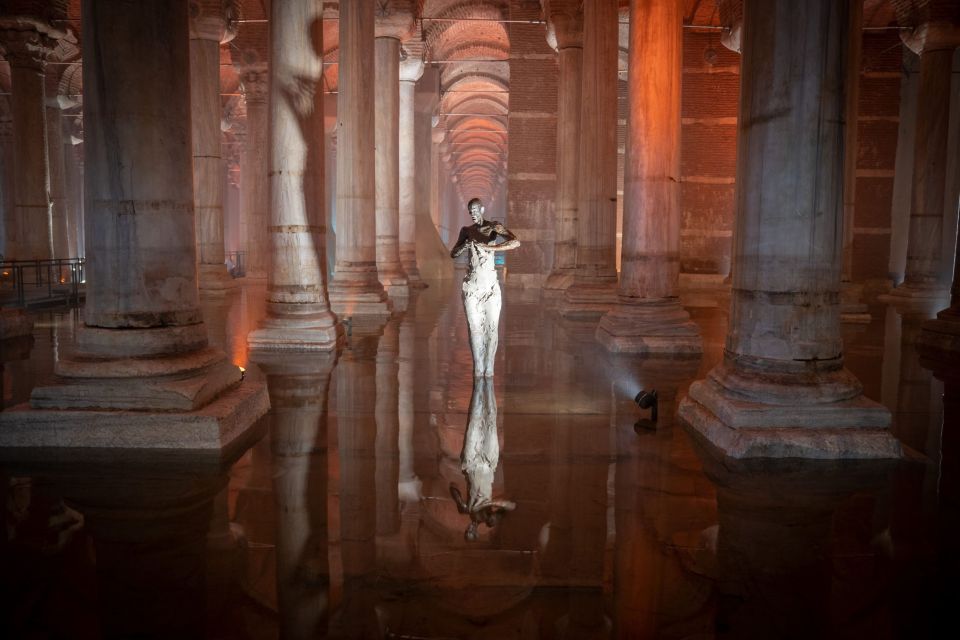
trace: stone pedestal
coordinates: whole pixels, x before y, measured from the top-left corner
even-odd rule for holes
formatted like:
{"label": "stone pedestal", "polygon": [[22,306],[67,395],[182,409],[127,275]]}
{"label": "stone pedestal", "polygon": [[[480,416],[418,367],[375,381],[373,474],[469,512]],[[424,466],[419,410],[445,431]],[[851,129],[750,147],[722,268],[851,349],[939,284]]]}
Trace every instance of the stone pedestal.
{"label": "stone pedestal", "polygon": [[311,0],[295,0],[272,5],[271,16],[269,183],[270,215],[269,233],[272,253],[267,291],[267,315],[260,327],[247,337],[251,349],[310,351],[335,349],[344,332],[330,308],[326,294],[323,168],[322,53],[322,33],[318,26],[323,9]]}
{"label": "stone pedestal", "polygon": [[953,52],[960,40],[960,27],[928,22],[901,36],[907,46],[920,56],[919,85],[917,106],[911,205],[906,268],[904,281],[882,299],[894,304],[924,305],[947,299],[949,286],[942,279],[942,244],[945,188],[948,152],[948,133]]}
{"label": "stone pedestal", "polygon": [[194,204],[196,223],[196,240],[200,290],[221,291],[237,286],[237,282],[231,277],[225,263],[223,199],[223,183],[221,173],[221,149],[220,44],[231,41],[234,35],[225,13],[223,0],[200,0],[192,3],[189,40]]}
{"label": "stone pedestal", "polygon": [[270,265],[270,248],[268,244],[269,197],[268,184],[268,117],[267,112],[268,72],[266,63],[244,67],[241,71],[242,90],[246,107],[246,135],[241,152],[241,244],[246,250],[246,278],[259,280],[266,279]]}
{"label": "stone pedestal", "polygon": [[417,185],[419,180],[417,168],[416,127],[416,84],[424,70],[423,60],[415,57],[409,57],[400,62],[399,113],[399,250],[401,263],[411,288],[424,288],[428,286],[421,276],[417,258]]}
{"label": "stone pedestal", "polygon": [[409,283],[400,261],[399,244],[399,109],[399,81],[400,35],[392,23],[378,21],[375,42],[375,140],[376,242],[376,255],[379,280],[391,298],[406,298],[409,294]]}
{"label": "stone pedestal", "polygon": [[555,238],[553,267],[543,285],[544,292],[562,292],[573,284],[577,264],[578,202],[578,166],[580,142],[580,126],[583,55],[582,10],[574,12],[557,11],[550,16],[548,35],[552,32],[559,59],[559,78],[557,122],[557,191],[555,205]]}
{"label": "stone pedestal", "polygon": [[50,198],[49,158],[47,144],[46,103],[44,69],[55,42],[51,29],[45,29],[39,24],[25,24],[15,29],[11,28],[0,32],[4,56],[10,65],[10,79],[12,96],[10,100],[13,122],[14,217],[19,235],[18,242],[9,246],[10,253],[4,258],[21,260],[50,259],[53,255],[53,235]]}
{"label": "stone pedestal", "polygon": [[671,0],[634,0],[630,5],[630,53],[628,87],[628,116],[624,184],[623,239],[618,304],[600,320],[596,338],[609,350],[616,352],[698,354],[702,351],[699,330],[680,303],[677,293],[680,265],[680,204],[679,200],[682,51],[682,6]]}
{"label": "stone pedestal", "polygon": [[617,183],[616,176],[616,139],[618,44],[618,5],[616,0],[598,0],[584,4],[583,34],[583,55],[580,121],[580,146],[578,164],[579,175],[577,272],[573,283],[567,290],[559,311],[564,317],[598,319],[615,304],[617,276],[615,260]]}
{"label": "stone pedestal", "polygon": [[22,309],[10,308],[2,308],[0,311],[0,340],[5,340],[13,338],[28,336],[32,334],[33,324],[33,318]]}
{"label": "stone pedestal", "polygon": [[[92,209],[87,211],[88,283],[84,326],[78,330],[76,352],[60,355],[55,385],[34,388],[30,402],[0,415],[0,446],[108,447],[221,450],[239,438],[267,411],[269,403],[264,386],[242,380],[242,373],[219,350],[210,348],[198,302],[192,197],[187,34],[187,4],[151,0],[132,6],[122,0],[106,0],[84,4],[84,120],[87,124],[85,188]],[[139,37],[145,31],[155,35],[150,40]]]}
{"label": "stone pedestal", "polygon": [[338,95],[336,236],[337,241],[335,270],[329,289],[331,308],[341,317],[363,316],[388,317],[392,311],[392,306],[378,278],[376,254],[376,236],[374,154],[375,118],[374,113],[375,89],[369,73],[374,67],[374,5],[367,3],[345,3],[340,7],[339,32],[340,53]]}
{"label": "stone pedestal", "polygon": [[[801,6],[787,0],[749,0],[744,11],[744,46],[738,150],[737,208],[730,324],[723,362],[711,371],[706,380],[694,382],[678,413],[696,431],[729,457],[879,458],[900,456],[900,444],[889,434],[890,411],[863,396],[858,380],[844,368],[839,327],[840,225],[845,58],[844,37],[848,15],[848,4],[821,0]],[[798,51],[821,63],[803,66],[803,76],[791,76]],[[778,91],[770,92],[769,82],[777,82]]]}

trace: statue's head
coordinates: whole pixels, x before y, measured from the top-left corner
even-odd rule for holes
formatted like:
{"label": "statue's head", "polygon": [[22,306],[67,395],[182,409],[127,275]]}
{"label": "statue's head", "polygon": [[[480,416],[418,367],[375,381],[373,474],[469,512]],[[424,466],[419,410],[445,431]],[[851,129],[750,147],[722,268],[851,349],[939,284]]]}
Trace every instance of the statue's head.
{"label": "statue's head", "polygon": [[483,215],[485,210],[480,199],[478,198],[474,198],[469,201],[467,206],[469,215],[475,224],[480,224],[483,220]]}

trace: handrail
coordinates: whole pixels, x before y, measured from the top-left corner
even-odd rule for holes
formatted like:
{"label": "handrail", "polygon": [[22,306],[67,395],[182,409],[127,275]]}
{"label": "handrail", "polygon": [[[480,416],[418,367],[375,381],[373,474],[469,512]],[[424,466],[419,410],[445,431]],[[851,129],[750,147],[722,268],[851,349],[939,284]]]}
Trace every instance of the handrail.
{"label": "handrail", "polygon": [[[72,303],[78,304],[80,299],[81,285],[85,283],[85,258],[72,258],[68,259],[20,260],[0,260],[0,292],[9,289],[16,293],[16,306],[26,306],[28,289],[32,287],[33,290],[46,288],[47,298],[62,296]],[[61,287],[66,287],[64,292]]]}

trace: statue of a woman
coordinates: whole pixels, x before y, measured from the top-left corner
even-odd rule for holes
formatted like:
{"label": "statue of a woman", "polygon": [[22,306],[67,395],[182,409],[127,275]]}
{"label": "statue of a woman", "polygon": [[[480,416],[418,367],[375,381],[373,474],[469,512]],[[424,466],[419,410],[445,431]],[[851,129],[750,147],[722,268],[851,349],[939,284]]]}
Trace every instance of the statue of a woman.
{"label": "statue of a woman", "polygon": [[462,285],[462,294],[469,330],[475,377],[493,377],[494,363],[498,342],[498,329],[501,306],[501,293],[495,269],[495,252],[511,250],[521,246],[515,235],[498,222],[484,220],[483,215],[485,210],[480,200],[474,197],[468,204],[468,212],[475,224],[461,229],[457,243],[451,251],[451,258],[458,258],[465,250],[469,252],[467,272]]}

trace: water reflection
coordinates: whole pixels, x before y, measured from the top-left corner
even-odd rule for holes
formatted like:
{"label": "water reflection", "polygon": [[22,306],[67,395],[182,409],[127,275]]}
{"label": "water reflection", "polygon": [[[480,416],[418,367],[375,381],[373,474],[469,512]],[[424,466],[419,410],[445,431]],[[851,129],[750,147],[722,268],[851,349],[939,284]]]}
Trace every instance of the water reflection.
{"label": "water reflection", "polygon": [[484,524],[491,529],[496,526],[504,515],[514,510],[516,505],[512,500],[493,498],[493,483],[500,457],[500,447],[497,429],[497,407],[492,378],[475,378],[469,411],[469,419],[460,456],[461,468],[466,481],[466,501],[456,483],[450,485],[450,491],[459,513],[469,515],[470,521],[463,536],[468,541],[476,541],[480,538],[479,525]]}

